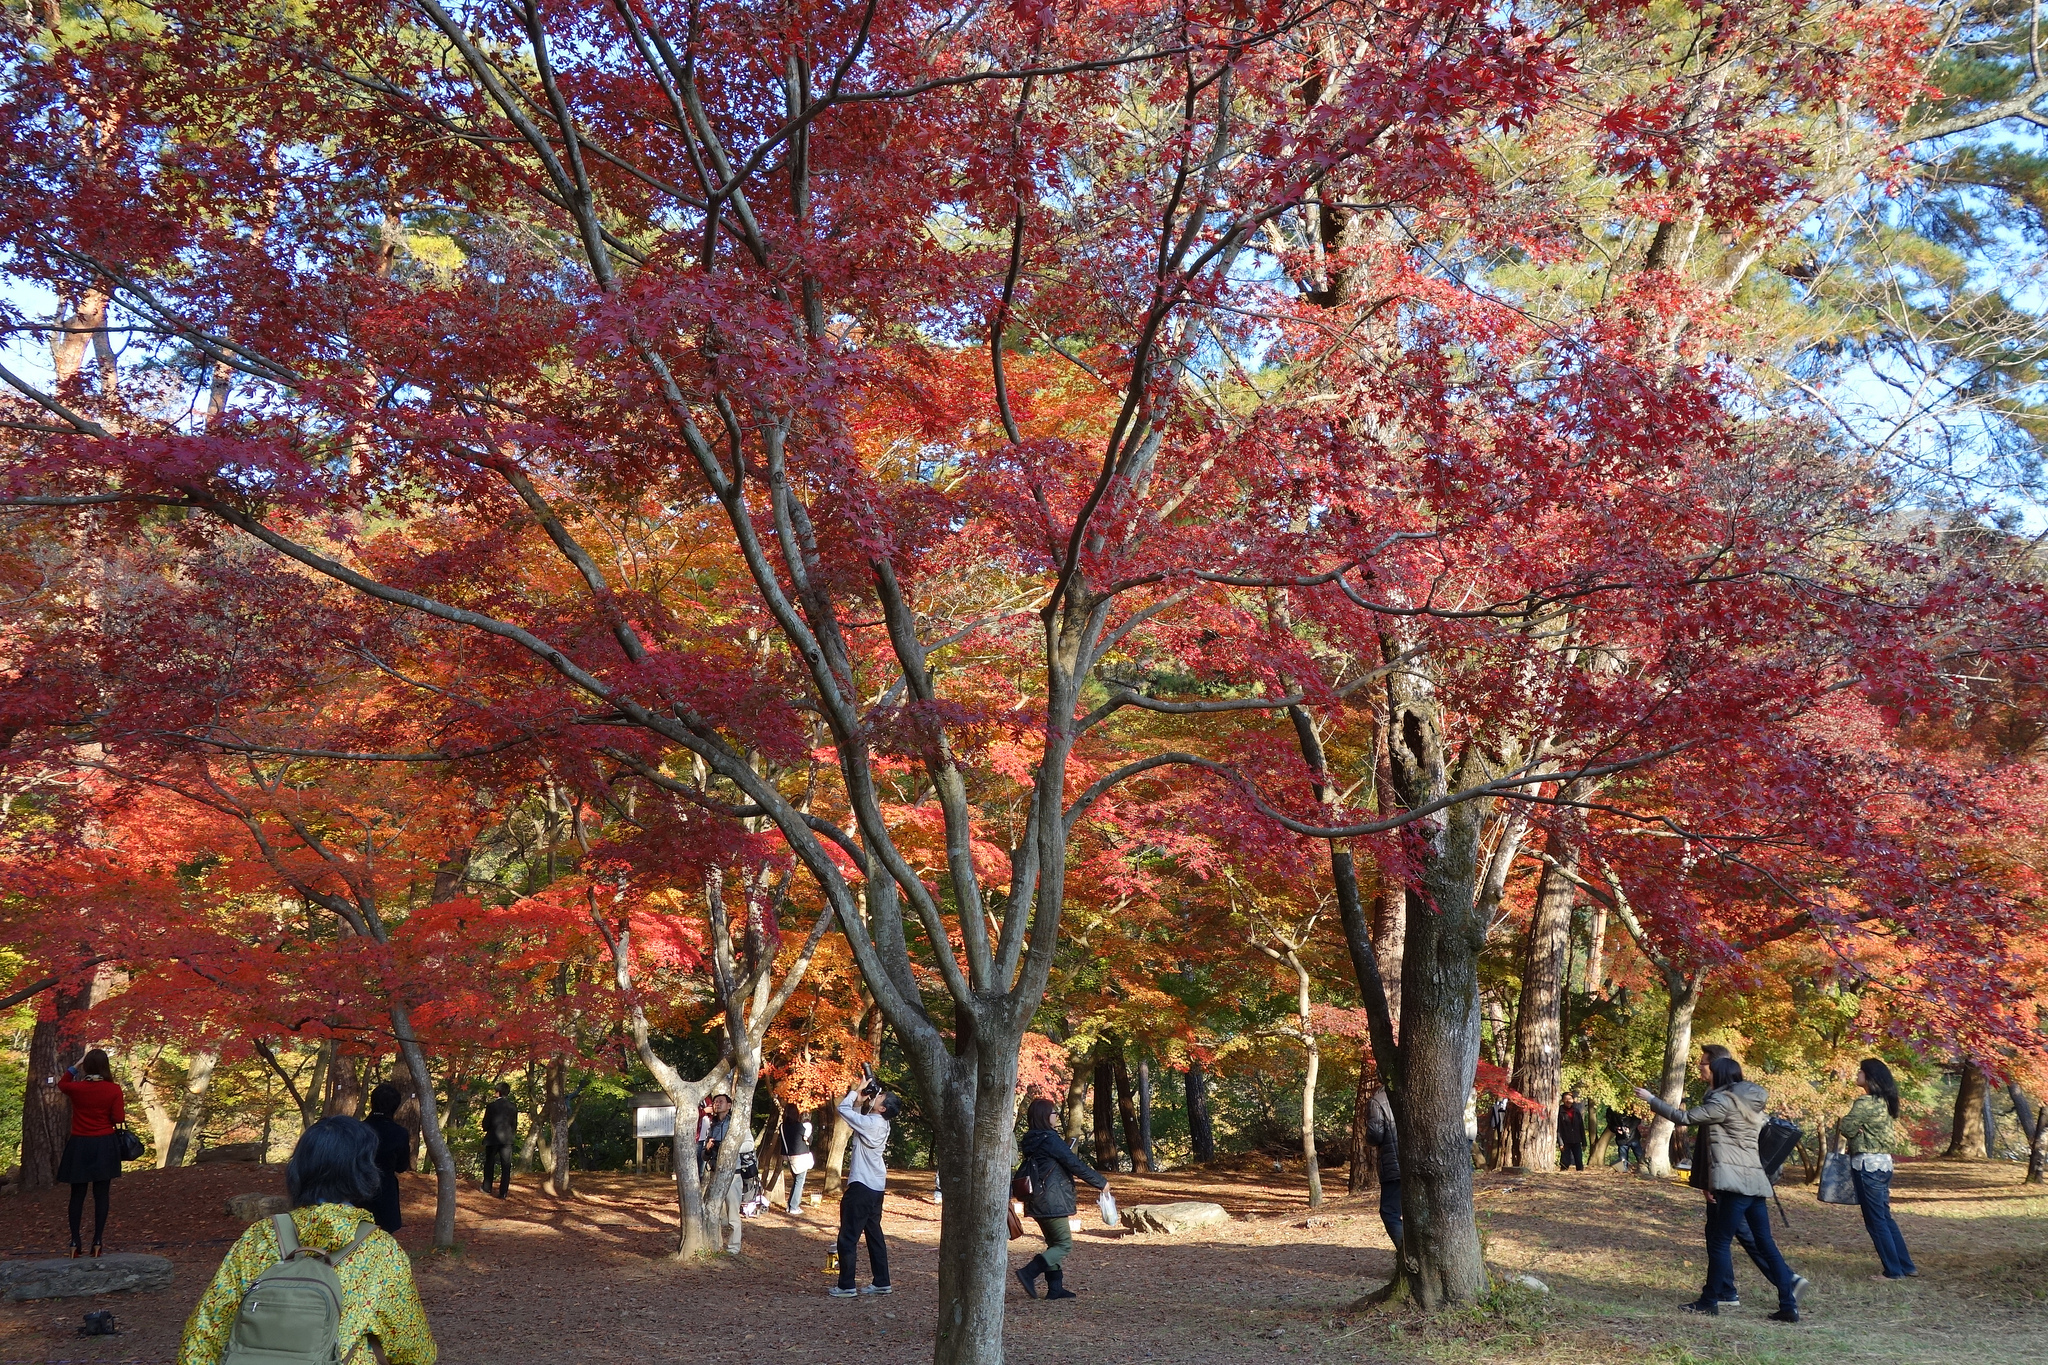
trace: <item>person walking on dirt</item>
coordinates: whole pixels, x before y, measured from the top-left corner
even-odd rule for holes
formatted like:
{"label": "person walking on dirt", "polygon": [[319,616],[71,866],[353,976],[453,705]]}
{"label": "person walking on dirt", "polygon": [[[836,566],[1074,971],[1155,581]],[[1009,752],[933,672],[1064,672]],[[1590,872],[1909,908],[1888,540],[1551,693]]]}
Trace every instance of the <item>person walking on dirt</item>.
{"label": "person walking on dirt", "polygon": [[784,1166],[791,1173],[791,1186],[785,1211],[792,1216],[800,1214],[806,1177],[815,1162],[809,1146],[813,1127],[794,1102],[784,1102],[779,1126],[778,1139]]}
{"label": "person walking on dirt", "polygon": [[1559,1169],[1584,1171],[1583,1153],[1586,1135],[1584,1114],[1573,1092],[1567,1090],[1562,1097],[1557,1123],[1557,1131],[1561,1152]]}
{"label": "person walking on dirt", "polygon": [[403,1099],[399,1086],[386,1082],[374,1087],[370,1097],[370,1115],[365,1123],[377,1140],[376,1164],[382,1174],[378,1193],[368,1207],[378,1228],[393,1234],[402,1227],[401,1194],[397,1176],[410,1168],[411,1150],[408,1132],[394,1117]]}
{"label": "person walking on dirt", "polygon": [[1881,1261],[1881,1274],[1872,1278],[1889,1281],[1919,1276],[1889,1203],[1896,1140],[1893,1122],[1899,1112],[1900,1100],[1895,1078],[1881,1058],[1866,1058],[1860,1064],[1857,1080],[1865,1092],[1836,1125],[1836,1134],[1846,1141],[1854,1187],[1866,1227]]}
{"label": "person walking on dirt", "polygon": [[1655,1112],[1676,1124],[1698,1126],[1704,1139],[1694,1147],[1706,1159],[1710,1211],[1707,1231],[1708,1275],[1699,1299],[1685,1305],[1686,1311],[1717,1316],[1721,1302],[1733,1298],[1732,1248],[1738,1225],[1749,1231],[1760,1267],[1778,1291],[1779,1305],[1771,1320],[1794,1323],[1800,1320],[1797,1302],[1799,1279],[1784,1261],[1772,1236],[1768,1214],[1771,1185],[1757,1154],[1758,1137],[1766,1117],[1768,1094],[1762,1087],[1745,1079],[1740,1063],[1724,1051],[1710,1059],[1708,1069],[1711,1088],[1701,1105],[1690,1110],[1666,1103],[1655,1092],[1639,1087],[1635,1094]]}
{"label": "person walking on dirt", "polygon": [[[837,1248],[839,1280],[827,1293],[840,1298],[892,1293],[886,1246],[881,1224],[881,1214],[887,1179],[884,1157],[893,1119],[900,1111],[900,1100],[885,1091],[869,1070],[865,1086],[848,1092],[838,1105],[838,1113],[849,1129],[851,1153],[847,1182],[842,1197]],[[859,1244],[865,1235],[871,1269],[871,1283],[863,1289],[854,1287]]]}
{"label": "person walking on dirt", "polygon": [[1387,1089],[1383,1084],[1375,1089],[1368,1100],[1366,1135],[1369,1143],[1376,1149],[1380,1185],[1379,1210],[1383,1225],[1398,1257],[1402,1245],[1403,1213],[1397,1127]]}
{"label": "person walking on dirt", "polygon": [[500,1177],[497,1198],[507,1197],[511,1172],[511,1158],[517,1144],[518,1106],[512,1098],[510,1084],[501,1082],[496,1086],[497,1096],[485,1106],[482,1121],[485,1138],[483,1153],[483,1188],[489,1193],[495,1161]]}
{"label": "person walking on dirt", "polygon": [[1038,1299],[1037,1280],[1042,1275],[1046,1282],[1046,1300],[1072,1299],[1078,1296],[1063,1286],[1063,1263],[1073,1247],[1071,1221],[1077,1210],[1075,1179],[1083,1180],[1099,1191],[1108,1190],[1108,1180],[1079,1158],[1057,1132],[1055,1125],[1056,1106],[1050,1098],[1034,1099],[1027,1110],[1027,1130],[1020,1145],[1020,1174],[1031,1182],[1024,1209],[1037,1223],[1047,1247],[1015,1273],[1029,1298]]}

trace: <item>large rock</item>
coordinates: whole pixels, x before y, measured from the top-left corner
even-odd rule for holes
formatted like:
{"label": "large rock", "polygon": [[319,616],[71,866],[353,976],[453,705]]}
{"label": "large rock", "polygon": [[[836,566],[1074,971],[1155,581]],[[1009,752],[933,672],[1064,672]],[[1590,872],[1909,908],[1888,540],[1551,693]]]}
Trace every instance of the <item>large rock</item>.
{"label": "large rock", "polygon": [[229,1215],[246,1223],[289,1211],[289,1197],[283,1194],[250,1192],[229,1197],[226,1201],[226,1208]]}
{"label": "large rock", "polygon": [[1174,1234],[1229,1221],[1229,1215],[1223,1207],[1214,1203],[1195,1201],[1181,1201],[1158,1205],[1136,1205],[1124,1211],[1124,1219],[1135,1230],[1140,1232]]}
{"label": "large rock", "polygon": [[265,1155],[265,1145],[259,1141],[252,1142],[225,1144],[204,1149],[197,1155],[196,1164],[204,1164],[218,1162],[263,1162]]}
{"label": "large rock", "polygon": [[87,1296],[124,1291],[165,1289],[171,1285],[173,1276],[172,1261],[160,1256],[131,1253],[117,1253],[95,1258],[0,1262],[0,1282],[9,1301]]}

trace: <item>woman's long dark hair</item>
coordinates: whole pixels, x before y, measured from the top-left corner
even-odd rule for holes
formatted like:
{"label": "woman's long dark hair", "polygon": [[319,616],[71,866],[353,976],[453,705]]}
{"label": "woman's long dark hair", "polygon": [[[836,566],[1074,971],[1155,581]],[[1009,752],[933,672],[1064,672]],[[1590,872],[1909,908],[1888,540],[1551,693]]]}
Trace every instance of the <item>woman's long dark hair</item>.
{"label": "woman's long dark hair", "polygon": [[1718,1090],[1734,1084],[1745,1079],[1742,1065],[1732,1056],[1722,1054],[1711,1058],[1709,1064],[1712,1088]]}
{"label": "woman's long dark hair", "polygon": [[81,1075],[88,1079],[111,1080],[111,1065],[107,1054],[103,1049],[94,1048],[86,1053],[79,1063],[78,1070]]}
{"label": "woman's long dark hair", "polygon": [[1900,1109],[1899,1091],[1894,1077],[1888,1066],[1880,1058],[1864,1058],[1860,1065],[1860,1074],[1873,1085],[1884,1102],[1890,1115],[1896,1119]]}
{"label": "woman's long dark hair", "polygon": [[1027,1128],[1033,1130],[1051,1130],[1055,1128],[1054,1117],[1056,1113],[1056,1104],[1050,1099],[1041,1097],[1033,1100],[1027,1109]]}
{"label": "woman's long dark hair", "polygon": [[364,1123],[344,1115],[320,1120],[305,1130],[286,1167],[287,1192],[293,1209],[328,1203],[367,1207],[379,1192],[383,1176],[376,1163],[377,1139]]}

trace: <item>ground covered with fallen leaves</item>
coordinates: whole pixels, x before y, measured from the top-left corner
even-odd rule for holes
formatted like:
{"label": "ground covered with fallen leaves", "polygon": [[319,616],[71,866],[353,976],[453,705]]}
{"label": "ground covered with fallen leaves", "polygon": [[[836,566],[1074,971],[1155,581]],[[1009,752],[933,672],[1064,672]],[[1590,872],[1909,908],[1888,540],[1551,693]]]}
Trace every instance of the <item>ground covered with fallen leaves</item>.
{"label": "ground covered with fallen leaves", "polygon": [[[1710,1321],[1688,1320],[1675,1311],[1704,1275],[1700,1197],[1682,1186],[1607,1173],[1478,1177],[1478,1204],[1490,1263],[1504,1275],[1535,1275],[1550,1292],[1505,1284],[1478,1308],[1443,1316],[1354,1310],[1353,1301],[1386,1278],[1392,1257],[1371,1199],[1337,1197],[1310,1211],[1300,1171],[1257,1161],[1115,1180],[1123,1204],[1195,1198],[1224,1204],[1232,1222],[1175,1237],[1133,1235],[1086,1219],[1067,1271],[1076,1301],[1031,1302],[1012,1284],[1006,1358],[1015,1365],[1195,1365],[1295,1357],[1356,1361],[1488,1360],[1489,1365],[1593,1359],[1690,1365],[1857,1360],[1939,1365],[2041,1359],[2048,1348],[2048,1191],[2023,1187],[2009,1165],[1902,1162],[1894,1200],[1924,1278],[1896,1285],[1871,1282],[1876,1264],[1856,1209],[1817,1205],[1810,1187],[1788,1187],[1779,1235],[1789,1261],[1815,1281],[1806,1324],[1769,1323],[1770,1293],[1738,1255],[1744,1308]],[[822,1365],[928,1359],[934,1313],[938,1222],[929,1173],[895,1172],[885,1214],[897,1293],[885,1298],[830,1300],[822,1267],[836,1228],[831,1204],[794,1218],[772,1212],[748,1225],[743,1256],[690,1266],[669,1259],[675,1216],[670,1186],[656,1178],[580,1174],[575,1197],[551,1199],[524,1177],[503,1204],[468,1183],[461,1192],[457,1255],[431,1253],[432,1179],[407,1178],[404,1232],[445,1365],[553,1365],[686,1359],[694,1365]],[[175,1261],[176,1283],[164,1292],[0,1305],[0,1362],[171,1362],[181,1322],[242,1226],[224,1210],[229,1194],[281,1188],[281,1167],[220,1164],[129,1175],[116,1183],[108,1250],[157,1252]],[[36,1257],[63,1253],[65,1191],[0,1198],[0,1254]],[[81,1338],[80,1315],[105,1306],[118,1314],[119,1337]],[[1012,1246],[1018,1264],[1039,1248],[1030,1235]]]}

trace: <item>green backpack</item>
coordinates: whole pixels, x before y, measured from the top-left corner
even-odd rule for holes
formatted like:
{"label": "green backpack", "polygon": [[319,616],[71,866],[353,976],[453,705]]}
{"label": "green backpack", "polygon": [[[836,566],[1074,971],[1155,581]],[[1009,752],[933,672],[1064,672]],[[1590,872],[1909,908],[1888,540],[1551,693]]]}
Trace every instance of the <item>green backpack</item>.
{"label": "green backpack", "polygon": [[334,1253],[300,1245],[289,1214],[274,1216],[280,1260],[252,1281],[237,1311],[223,1365],[340,1365],[339,1332],[344,1297],[337,1269],[375,1229],[368,1220],[361,1223],[352,1242]]}

